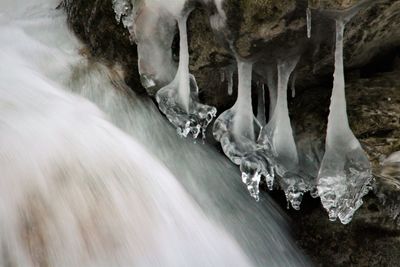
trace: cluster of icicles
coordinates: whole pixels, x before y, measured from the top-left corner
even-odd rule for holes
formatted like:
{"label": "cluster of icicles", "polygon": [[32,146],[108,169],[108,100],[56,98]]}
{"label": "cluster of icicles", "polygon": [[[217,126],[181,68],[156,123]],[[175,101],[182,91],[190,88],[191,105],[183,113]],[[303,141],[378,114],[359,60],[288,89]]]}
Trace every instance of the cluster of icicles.
{"label": "cluster of icicles", "polygon": [[[254,62],[249,62],[237,56],[238,86],[238,96],[235,105],[221,114],[216,120],[213,127],[213,134],[216,140],[220,142],[224,152],[231,161],[240,166],[243,180],[252,197],[259,200],[259,184],[263,179],[271,190],[276,184],[284,191],[288,201],[294,209],[299,209],[304,193],[309,191],[313,197],[319,197],[331,220],[339,219],[344,224],[350,222],[354,213],[362,205],[362,197],[369,192],[372,178],[369,160],[349,127],[346,108],[344,72],[343,65],[343,37],[345,25],[354,12],[347,12],[346,16],[335,16],[336,24],[336,40],[334,80],[325,146],[325,153],[321,160],[315,159],[316,155],[309,151],[299,151],[294,138],[288,111],[287,94],[289,80],[301,56],[277,60],[275,66],[268,68],[267,86],[269,91],[270,106],[269,121],[265,117],[265,99],[259,96],[258,119],[254,115],[251,102],[252,66]],[[132,41],[137,43],[139,59],[139,70],[143,85],[150,91],[154,88],[160,88],[155,95],[160,109],[177,129],[179,135],[197,137],[201,132],[204,138],[205,130],[217,113],[215,108],[198,102],[198,88],[194,76],[189,73],[189,58],[187,34],[187,19],[192,9],[186,0],[165,1],[161,0],[114,0],[113,5],[118,22],[122,22],[131,33]],[[216,12],[210,18],[211,25],[217,32],[225,27],[226,15],[222,8],[222,0],[201,0],[205,2],[214,2]],[[176,26],[178,25],[180,37],[179,65],[175,66],[171,48]],[[307,8],[307,37],[311,38],[311,9]],[[232,70],[228,70],[228,93],[232,95]],[[258,94],[264,95],[264,85]]]}

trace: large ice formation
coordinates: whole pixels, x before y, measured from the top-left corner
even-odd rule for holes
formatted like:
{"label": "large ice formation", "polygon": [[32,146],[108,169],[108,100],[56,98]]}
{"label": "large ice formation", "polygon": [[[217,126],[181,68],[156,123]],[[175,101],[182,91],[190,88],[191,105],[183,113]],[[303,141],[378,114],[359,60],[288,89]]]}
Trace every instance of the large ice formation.
{"label": "large ice formation", "polygon": [[[333,90],[324,153],[322,143],[317,140],[295,138],[290,119],[288,105],[288,85],[291,77],[292,98],[295,94],[296,66],[302,55],[301,51],[273,56],[267,59],[243,58],[235,51],[233,38],[227,23],[227,14],[224,9],[223,0],[198,0],[197,2],[213,8],[209,18],[212,29],[225,39],[237,61],[238,85],[237,101],[232,107],[218,116],[213,127],[213,135],[221,144],[223,151],[232,162],[240,166],[243,181],[252,196],[258,201],[260,182],[265,181],[268,188],[280,187],[284,191],[288,201],[294,209],[299,209],[303,194],[309,190],[313,197],[320,196],[322,204],[328,211],[331,220],[340,219],[342,223],[348,223],[362,203],[362,197],[368,192],[371,179],[371,170],[368,158],[350,129],[346,111],[345,87],[343,59],[343,38],[345,25],[360,9],[369,5],[374,0],[365,0],[349,9],[340,11],[305,8],[306,33],[304,38],[312,42],[312,25],[320,17],[336,22],[335,66]],[[216,108],[199,103],[198,96],[199,91],[195,78],[189,71],[189,53],[187,27],[187,21],[196,1],[180,0],[112,0],[117,21],[123,24],[130,32],[132,41],[136,41],[139,58],[139,70],[143,86],[150,92],[155,94],[160,109],[177,129],[179,135],[197,137],[201,132],[204,138],[206,129],[216,115]],[[228,81],[228,96],[233,94],[233,74],[236,70],[230,66],[226,66],[221,69],[222,75],[221,82]],[[264,74],[261,80],[252,81],[253,66],[266,62]],[[179,63],[174,62],[172,47],[177,28],[179,32]],[[252,100],[252,86],[257,84],[257,97],[257,119],[253,113]],[[268,87],[268,98],[264,88]],[[267,98],[269,109],[265,108]]]}

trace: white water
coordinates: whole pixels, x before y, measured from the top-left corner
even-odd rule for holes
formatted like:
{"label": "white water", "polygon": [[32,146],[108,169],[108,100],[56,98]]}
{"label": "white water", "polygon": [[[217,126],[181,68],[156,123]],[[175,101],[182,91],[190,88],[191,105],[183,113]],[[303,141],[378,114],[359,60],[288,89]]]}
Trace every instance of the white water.
{"label": "white water", "polygon": [[[39,265],[64,266],[307,266],[282,227],[284,222],[267,198],[259,205],[254,205],[235,178],[238,174],[222,157],[208,148],[180,140],[162,118],[150,101],[135,97],[122,82],[122,73],[117,66],[110,69],[98,63],[90,62],[79,54],[80,44],[69,32],[65,24],[65,16],[52,8],[57,5],[56,1],[37,0],[29,3],[9,1],[0,3],[0,10],[8,12],[0,15],[0,136],[1,193],[0,218],[0,265],[35,266]],[[88,98],[106,113],[107,117],[88,101],[66,93],[62,89],[72,91]],[[182,189],[176,176],[191,196]],[[175,177],[165,168],[163,164],[171,170]]]}

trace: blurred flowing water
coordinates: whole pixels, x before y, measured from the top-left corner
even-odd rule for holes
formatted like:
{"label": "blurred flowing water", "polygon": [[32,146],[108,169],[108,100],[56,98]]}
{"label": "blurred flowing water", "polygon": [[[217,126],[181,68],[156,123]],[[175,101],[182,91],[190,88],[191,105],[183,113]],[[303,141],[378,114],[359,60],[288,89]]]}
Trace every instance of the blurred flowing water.
{"label": "blurred flowing water", "polygon": [[150,99],[137,96],[123,83],[123,74],[118,66],[109,66],[86,59],[82,45],[68,29],[64,12],[55,9],[58,0],[2,0],[0,4],[0,205],[0,266],[311,266],[289,236],[287,222],[273,203],[265,194],[257,204],[250,197],[241,182],[238,170],[210,146],[179,138],[174,130],[160,113]]}

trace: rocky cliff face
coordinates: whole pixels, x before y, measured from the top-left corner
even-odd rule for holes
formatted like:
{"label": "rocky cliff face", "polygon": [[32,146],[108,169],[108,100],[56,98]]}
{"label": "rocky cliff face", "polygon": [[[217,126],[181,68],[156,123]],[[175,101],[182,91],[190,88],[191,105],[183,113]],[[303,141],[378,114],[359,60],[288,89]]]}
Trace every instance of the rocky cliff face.
{"label": "rocky cliff face", "polygon": [[[313,205],[314,201],[307,198],[303,204],[303,213],[290,213],[299,225],[299,242],[313,257],[316,262],[322,265],[327,264],[326,257],[338,259],[329,262],[329,266],[394,266],[398,261],[397,252],[393,249],[399,247],[399,228],[396,220],[399,215],[400,176],[398,170],[389,170],[381,164],[383,159],[393,152],[400,150],[400,66],[398,59],[400,55],[400,0],[377,1],[345,0],[225,0],[222,7],[227,17],[226,27],[217,29],[211,25],[209,17],[216,13],[216,6],[212,4],[197,3],[198,7],[190,15],[188,23],[190,67],[198,82],[202,102],[217,107],[220,112],[231,106],[235,100],[238,93],[228,94],[229,75],[233,73],[234,89],[237,80],[235,55],[255,61],[253,71],[253,95],[257,96],[257,84],[264,83],[266,68],[279,58],[301,55],[300,61],[296,69],[296,97],[289,100],[290,115],[298,141],[304,136],[310,136],[323,145],[332,84],[335,21],[331,17],[343,14],[357,13],[346,26],[344,45],[344,59],[346,70],[348,111],[351,127],[373,163],[373,171],[376,182],[374,192],[369,195],[367,201],[350,226],[340,226],[323,218],[321,208]],[[116,22],[111,0],[64,0],[63,5],[67,12],[71,27],[87,46],[86,53],[111,65],[118,64],[122,66],[127,84],[134,90],[142,93],[146,91],[141,85],[138,73],[136,45],[131,42],[128,30]],[[177,33],[171,47],[174,59],[177,61],[179,37]],[[311,37],[307,38],[307,11],[309,7]],[[153,96],[157,87],[146,92]],[[383,253],[382,249],[394,253]],[[321,247],[316,251],[315,246]]]}

